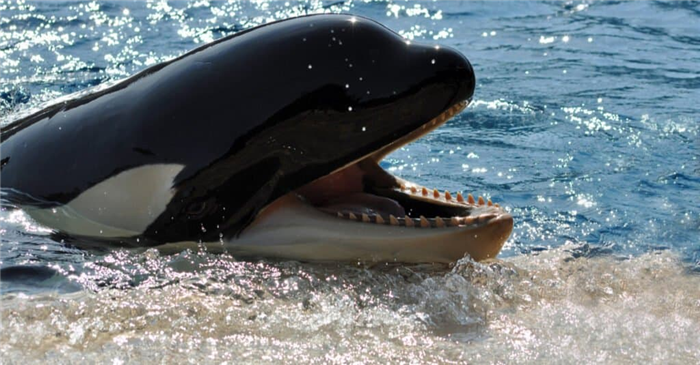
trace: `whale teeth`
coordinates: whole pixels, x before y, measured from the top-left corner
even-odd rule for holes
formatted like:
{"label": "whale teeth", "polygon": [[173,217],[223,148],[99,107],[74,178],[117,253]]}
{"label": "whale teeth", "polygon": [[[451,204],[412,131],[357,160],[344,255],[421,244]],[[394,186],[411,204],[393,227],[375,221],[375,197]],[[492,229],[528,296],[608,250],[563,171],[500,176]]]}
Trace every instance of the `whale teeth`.
{"label": "whale teeth", "polygon": [[450,193],[448,192],[450,191],[445,191],[445,199],[449,201],[450,200],[452,200],[452,197]]}
{"label": "whale teeth", "polygon": [[417,188],[414,186],[412,186],[410,187],[411,193],[415,193],[413,194],[417,193]]}
{"label": "whale teeth", "polygon": [[470,225],[474,223],[474,217],[470,216],[464,218],[464,222],[466,225]]}
{"label": "whale teeth", "polygon": [[399,224],[399,222],[395,216],[391,215],[389,215],[389,220],[391,225],[394,226],[398,226]]}
{"label": "whale teeth", "polygon": [[379,224],[385,224],[385,220],[379,215],[377,215],[376,218],[376,223]]}
{"label": "whale teeth", "polygon": [[349,214],[349,219],[353,220],[357,220],[357,218],[351,211]]}
{"label": "whale teeth", "polygon": [[489,199],[488,198],[487,205],[489,206],[493,206],[493,204],[491,200]]}
{"label": "whale teeth", "polygon": [[461,203],[464,203],[464,198],[462,194],[460,193],[458,193],[457,196],[457,201]]}
{"label": "whale teeth", "polygon": [[414,227],[415,225],[415,224],[411,217],[405,216],[404,219],[406,227]]}
{"label": "whale teeth", "polygon": [[497,203],[495,203],[494,205],[495,207],[499,207],[501,206]]}
{"label": "whale teeth", "polygon": [[474,198],[472,194],[468,194],[468,203],[473,205],[474,203],[475,205],[475,201]]}
{"label": "whale teeth", "polygon": [[445,227],[445,223],[443,219],[440,217],[435,217],[435,223],[438,228],[442,228]]}
{"label": "whale teeth", "polygon": [[422,194],[423,196],[427,196],[428,195],[428,191],[427,188],[423,187],[422,190]]}
{"label": "whale teeth", "polygon": [[480,223],[484,223],[496,217],[495,216],[494,214],[484,214],[477,217],[477,221]]}
{"label": "whale teeth", "polygon": [[422,228],[426,228],[430,227],[430,223],[429,222],[425,217],[421,215],[420,218],[420,224]]}
{"label": "whale teeth", "polygon": [[451,225],[457,227],[455,226],[459,226],[460,221],[458,217],[456,217],[452,216],[450,222],[451,220]]}
{"label": "whale teeth", "polygon": [[484,198],[481,196],[479,196],[478,199],[478,204],[480,205],[484,205],[485,203]]}
{"label": "whale teeth", "polygon": [[437,199],[440,197],[440,194],[438,190],[436,189],[434,189],[433,192],[433,196],[436,200]]}
{"label": "whale teeth", "polygon": [[368,215],[364,213],[363,213],[361,217],[362,217],[362,221],[366,223],[369,223],[370,221],[370,219]]}
{"label": "whale teeth", "polygon": [[344,218],[343,214],[341,212],[337,212],[337,217],[340,218]]}

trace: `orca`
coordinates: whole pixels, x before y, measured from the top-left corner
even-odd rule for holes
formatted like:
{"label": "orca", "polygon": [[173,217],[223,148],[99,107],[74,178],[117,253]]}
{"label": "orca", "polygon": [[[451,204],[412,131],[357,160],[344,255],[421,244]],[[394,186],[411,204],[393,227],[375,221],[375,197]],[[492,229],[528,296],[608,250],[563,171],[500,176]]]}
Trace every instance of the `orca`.
{"label": "orca", "polygon": [[470,62],[455,49],[408,41],[377,22],[359,16],[326,14],[300,17],[274,22],[228,36],[146,69],[109,87],[59,102],[2,127],[0,135],[2,205],[23,209],[30,217],[80,246],[183,247],[196,244],[240,254],[303,260],[360,260],[414,262],[453,262],[468,254],[478,260],[495,257],[511,233],[514,219],[505,209],[482,198],[431,189],[392,175],[378,165],[391,152],[439,127],[466,107],[474,94],[475,76]]}

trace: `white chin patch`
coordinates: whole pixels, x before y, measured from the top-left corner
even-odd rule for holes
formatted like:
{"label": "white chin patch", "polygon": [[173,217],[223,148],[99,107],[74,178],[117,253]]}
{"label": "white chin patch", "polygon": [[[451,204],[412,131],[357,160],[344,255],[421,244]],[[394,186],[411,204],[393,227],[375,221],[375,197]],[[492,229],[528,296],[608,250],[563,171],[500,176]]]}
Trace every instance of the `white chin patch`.
{"label": "white chin patch", "polygon": [[164,211],[175,193],[172,189],[173,180],[185,166],[178,164],[158,164],[137,167],[120,173],[91,187],[63,206],[47,209],[25,208],[26,212],[39,223],[55,230],[75,235],[110,238],[115,237],[130,237],[142,234],[153,221]]}

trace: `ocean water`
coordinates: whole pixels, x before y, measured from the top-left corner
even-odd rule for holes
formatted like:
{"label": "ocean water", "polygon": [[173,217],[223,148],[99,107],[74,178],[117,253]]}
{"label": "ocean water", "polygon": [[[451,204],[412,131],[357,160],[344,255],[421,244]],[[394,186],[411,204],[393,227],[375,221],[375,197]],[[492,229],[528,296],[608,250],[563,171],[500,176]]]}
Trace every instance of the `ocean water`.
{"label": "ocean water", "polygon": [[472,61],[478,80],[474,103],[440,129],[389,156],[381,165],[395,173],[422,184],[483,195],[508,208],[515,217],[515,229],[498,260],[478,264],[466,258],[450,266],[319,264],[269,260],[247,261],[203,250],[164,254],[156,250],[95,253],[64,246],[21,211],[0,211],[0,358],[2,363],[200,363],[204,362],[319,363],[699,363],[700,359],[700,69],[700,2],[591,2],[351,1],[267,2],[263,1],[31,2],[0,0],[0,118],[3,125],[52,100],[113,82],[214,39],[267,22],[308,13],[341,12],[371,17],[411,40],[453,46]]}

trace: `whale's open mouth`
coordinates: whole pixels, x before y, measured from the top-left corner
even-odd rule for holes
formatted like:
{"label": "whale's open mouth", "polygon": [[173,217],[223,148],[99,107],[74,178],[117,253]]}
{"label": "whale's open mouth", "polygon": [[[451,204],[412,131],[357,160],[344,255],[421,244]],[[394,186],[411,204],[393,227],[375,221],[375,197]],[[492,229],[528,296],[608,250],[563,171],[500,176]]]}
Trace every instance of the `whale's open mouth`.
{"label": "whale's open mouth", "polygon": [[[297,220],[298,225],[307,227],[307,233],[300,229],[287,233],[314,241],[307,234],[315,229],[326,229],[325,240],[334,240],[331,230],[341,234],[335,239],[363,241],[363,246],[371,252],[367,257],[375,260],[428,261],[452,262],[468,254],[478,260],[495,257],[510,234],[513,223],[512,216],[497,204],[483,198],[457,192],[453,193],[439,189],[425,187],[395,176],[380,167],[379,163],[386,155],[437,128],[463,110],[469,102],[463,101],[449,108],[413,132],[369,155],[347,166],[308,184],[268,206],[250,228],[254,231],[262,224],[268,230],[281,223],[278,218],[290,221]],[[346,247],[336,244],[333,249],[343,258],[347,255]],[[292,204],[296,206],[296,213],[284,214],[279,213]],[[350,250],[348,254],[363,258],[362,250]],[[395,241],[389,250],[383,250],[389,241]],[[334,257],[332,253],[323,252],[322,258]],[[312,218],[305,220],[298,218],[304,215]],[[313,256],[313,252],[307,252],[305,256]],[[284,252],[289,252],[288,246]]]}

